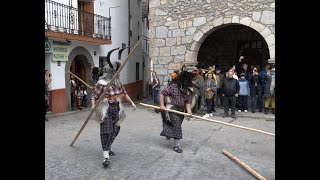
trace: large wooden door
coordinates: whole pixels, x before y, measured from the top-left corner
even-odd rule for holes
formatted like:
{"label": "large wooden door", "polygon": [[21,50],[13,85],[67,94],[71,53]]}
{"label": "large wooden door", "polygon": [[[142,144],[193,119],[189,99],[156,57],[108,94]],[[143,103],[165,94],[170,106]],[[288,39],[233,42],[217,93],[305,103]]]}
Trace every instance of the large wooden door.
{"label": "large wooden door", "polygon": [[[71,65],[70,70],[73,73],[85,82],[86,82],[86,68],[84,63],[84,59],[83,59],[82,55],[77,55],[79,56],[76,56]],[[84,84],[76,78],[75,77],[75,81],[77,85],[79,85]]]}
{"label": "large wooden door", "polygon": [[78,7],[79,27],[79,34],[85,36],[91,36],[94,31],[94,6],[93,2],[90,2],[78,1]]}

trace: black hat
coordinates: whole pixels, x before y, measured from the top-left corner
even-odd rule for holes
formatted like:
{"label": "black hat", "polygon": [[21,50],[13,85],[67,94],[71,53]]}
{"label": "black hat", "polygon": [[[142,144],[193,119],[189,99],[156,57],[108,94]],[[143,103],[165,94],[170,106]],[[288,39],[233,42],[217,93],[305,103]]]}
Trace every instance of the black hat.
{"label": "black hat", "polygon": [[245,73],[242,73],[241,72],[240,77],[245,76]]}
{"label": "black hat", "polygon": [[215,70],[221,70],[221,68],[219,67],[215,67]]}

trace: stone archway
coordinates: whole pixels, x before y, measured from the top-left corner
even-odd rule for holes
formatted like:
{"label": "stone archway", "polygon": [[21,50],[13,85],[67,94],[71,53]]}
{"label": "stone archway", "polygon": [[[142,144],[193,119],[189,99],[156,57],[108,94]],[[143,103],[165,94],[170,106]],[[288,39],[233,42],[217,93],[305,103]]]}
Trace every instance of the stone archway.
{"label": "stone archway", "polygon": [[248,17],[244,17],[240,19],[240,17],[238,16],[234,16],[231,18],[226,18],[220,17],[209,22],[204,26],[195,32],[191,43],[191,46],[187,51],[185,55],[185,61],[188,62],[196,63],[199,50],[203,41],[212,33],[218,29],[219,29],[231,24],[239,24],[247,26],[257,31],[265,40],[268,46],[270,55],[270,59],[267,61],[270,63],[274,63],[275,61],[275,37],[271,30],[266,26]]}
{"label": "stone archway", "polygon": [[[84,64],[86,68],[86,82],[91,82],[91,67],[94,67],[94,62],[92,57],[90,53],[86,48],[79,46],[77,47],[75,47],[70,53],[68,57],[68,60],[65,67],[65,78],[66,96],[66,105],[67,111],[69,111],[71,110],[71,106],[70,101],[71,103],[70,81],[70,75],[69,71],[73,60],[74,60],[77,55],[82,55],[85,57],[86,61],[84,61]],[[88,96],[90,96],[91,92],[91,91],[88,90]],[[89,85],[92,83],[88,83]]]}

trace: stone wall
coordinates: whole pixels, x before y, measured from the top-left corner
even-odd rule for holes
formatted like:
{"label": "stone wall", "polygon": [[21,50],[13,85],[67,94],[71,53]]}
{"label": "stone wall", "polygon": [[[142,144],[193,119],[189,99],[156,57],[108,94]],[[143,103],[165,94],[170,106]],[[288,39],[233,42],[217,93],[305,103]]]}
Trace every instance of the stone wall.
{"label": "stone wall", "polygon": [[168,80],[168,73],[172,72],[176,69],[180,69],[183,62],[197,62],[197,57],[200,46],[207,36],[219,28],[232,23],[242,24],[252,28],[259,32],[265,39],[268,45],[270,53],[270,62],[274,61],[274,52],[275,44],[274,35],[275,31],[274,27],[275,19],[275,0],[226,0],[150,0],[149,7],[149,16],[150,28],[149,32],[150,42],[150,57],[153,61],[154,65],[154,69],[162,82]]}

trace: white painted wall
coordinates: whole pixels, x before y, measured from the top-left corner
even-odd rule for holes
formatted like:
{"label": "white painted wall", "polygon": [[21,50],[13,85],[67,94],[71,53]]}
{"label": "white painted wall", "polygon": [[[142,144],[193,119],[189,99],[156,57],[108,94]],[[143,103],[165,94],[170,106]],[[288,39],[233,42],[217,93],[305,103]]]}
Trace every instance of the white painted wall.
{"label": "white painted wall", "polygon": [[[141,7],[141,1],[130,1],[130,13],[132,17],[132,21],[131,25],[132,35],[130,39],[131,46],[135,46],[138,41],[138,35],[140,39],[142,35],[142,27],[143,27]],[[128,83],[131,83],[136,81],[136,63],[139,62],[139,80],[143,80],[143,72],[142,67],[143,69],[142,46],[143,42],[140,42],[132,55],[132,58],[129,63],[130,70],[128,73]],[[133,50],[133,47],[130,49]],[[138,27],[138,23],[139,21],[139,25]]]}
{"label": "white painted wall", "polygon": [[[50,60],[48,59],[47,61],[47,55],[46,58],[46,68],[48,67],[49,72],[52,74],[52,90],[65,88],[65,70],[66,62],[68,61],[61,61],[61,65],[59,66],[58,67],[58,62],[54,61],[52,61],[52,56],[50,56]],[[81,46],[88,50],[93,59],[94,63],[94,66],[98,66],[99,60],[98,46],[93,44],[94,43],[90,43],[79,41],[71,41],[71,45],[69,46],[68,47],[68,54],[76,47]],[[49,41],[52,48],[53,42],[53,40],[49,38],[48,42]],[[98,52],[97,53],[96,56],[94,56],[94,51]],[[55,40],[58,41],[60,40]]]}
{"label": "white painted wall", "polygon": [[52,53],[45,53],[45,70],[46,70],[50,71],[48,72],[51,73],[51,63],[50,62],[52,58],[51,55],[52,57]]}
{"label": "white painted wall", "polygon": [[[122,43],[128,44],[128,0],[95,0],[94,5],[95,13],[104,16],[109,17],[109,7],[121,6],[116,8],[111,8],[110,14],[111,18],[111,30],[112,44],[108,45],[103,45],[99,46],[98,51],[100,56],[107,56],[108,51],[118,47],[122,47]],[[127,78],[129,69],[128,64],[122,69],[120,76],[121,82],[125,84],[129,82]],[[118,60],[118,51],[112,53],[110,58],[112,62],[113,61]],[[127,49],[123,51],[121,58],[121,62],[125,62],[124,61],[128,55],[128,51]],[[98,67],[100,63],[95,63],[96,67]]]}
{"label": "white painted wall", "polygon": [[[70,53],[72,49],[78,46],[82,46],[88,50],[93,58],[94,66],[99,67],[99,56],[107,56],[108,51],[114,48],[122,46],[122,42],[128,45],[129,40],[128,19],[128,0],[94,0],[94,13],[102,16],[109,17],[109,7],[121,6],[116,8],[111,8],[110,17],[111,15],[111,28],[112,44],[106,45],[95,45],[91,43],[82,42],[78,41],[71,41],[71,44],[68,48],[68,53]],[[50,61],[50,70],[49,70],[52,75],[52,89],[60,89],[65,88],[65,68],[66,62],[61,62],[61,66],[58,66],[57,62]],[[135,82],[135,62],[137,61],[132,61],[133,59],[137,59],[137,57],[133,57],[129,62],[123,69],[120,75],[121,81],[125,84]],[[121,61],[124,62],[128,55],[128,50],[123,50]],[[140,65],[140,80],[143,77],[142,72],[142,60],[141,55],[139,59]],[[118,53],[114,52],[111,56],[111,61],[114,61],[118,59]],[[57,2],[67,5],[69,5],[69,0],[54,0]],[[72,6],[77,8],[77,0],[72,0]],[[139,20],[141,18],[141,13],[139,9]],[[52,46],[52,39],[49,38],[49,42],[50,42]],[[140,20],[140,29],[142,26],[142,21]],[[94,56],[94,51],[96,51],[96,56]],[[130,44],[133,45],[137,40]],[[64,41],[61,38],[60,41]],[[137,22],[134,23],[137,24]]]}

